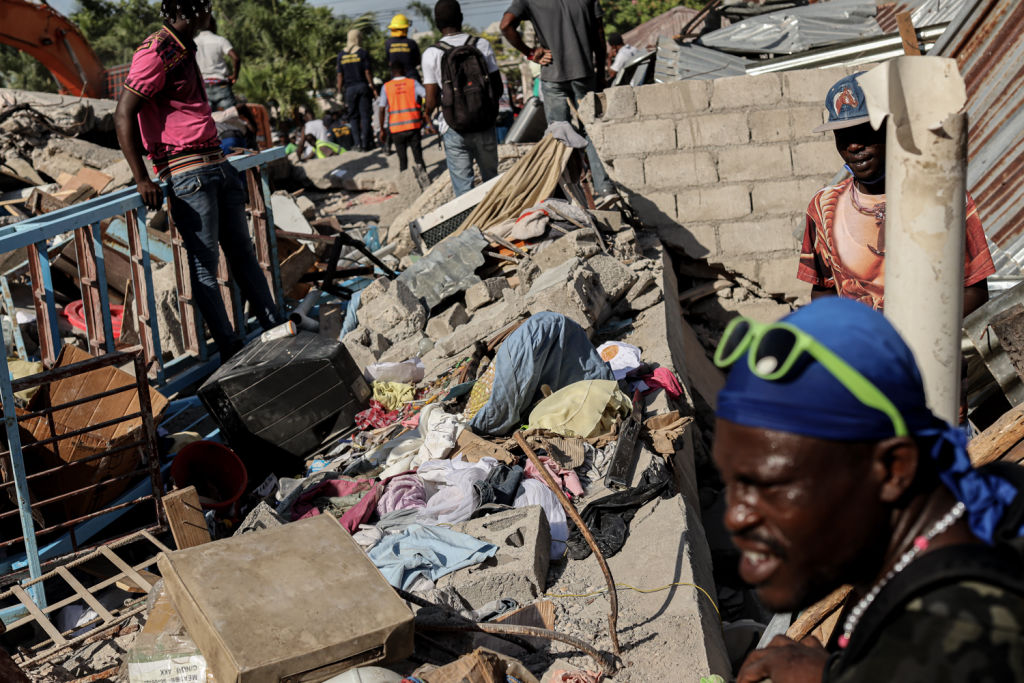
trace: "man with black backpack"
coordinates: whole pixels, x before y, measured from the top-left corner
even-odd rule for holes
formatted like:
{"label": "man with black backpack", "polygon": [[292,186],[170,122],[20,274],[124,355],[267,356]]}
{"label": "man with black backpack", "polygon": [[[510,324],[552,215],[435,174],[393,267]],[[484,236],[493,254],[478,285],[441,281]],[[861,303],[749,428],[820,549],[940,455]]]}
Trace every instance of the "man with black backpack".
{"label": "man with black backpack", "polygon": [[443,115],[438,129],[443,139],[447,163],[455,195],[462,195],[473,187],[473,161],[477,164],[483,183],[495,177],[498,171],[497,140],[495,126],[502,89],[500,74],[492,48],[486,39],[472,36],[462,31],[463,16],[457,0],[439,0],[434,9],[435,22],[442,35],[441,41],[423,51],[422,68],[426,93],[425,106],[429,118],[440,105]]}
{"label": "man with black backpack", "polygon": [[736,317],[724,331],[713,360],[718,367],[731,369],[718,399],[713,459],[726,487],[723,522],[739,552],[738,573],[768,609],[779,614],[805,610],[845,586],[852,586],[833,633],[824,644],[812,636],[799,642],[780,635],[746,657],[736,683],[827,683],[1024,681],[1024,564],[1021,552],[1024,502],[1021,466],[1009,461],[974,467],[963,430],[931,413],[913,353],[882,314],[854,300],[827,296],[770,325]]}

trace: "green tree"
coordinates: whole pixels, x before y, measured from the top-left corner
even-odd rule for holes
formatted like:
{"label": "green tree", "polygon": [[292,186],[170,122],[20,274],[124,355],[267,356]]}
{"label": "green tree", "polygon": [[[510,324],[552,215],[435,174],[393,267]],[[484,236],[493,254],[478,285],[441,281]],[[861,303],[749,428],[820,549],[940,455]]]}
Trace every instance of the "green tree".
{"label": "green tree", "polygon": [[57,83],[48,70],[39,62],[28,54],[7,45],[0,45],[0,87],[49,92],[57,92],[58,88]]}
{"label": "green tree", "polygon": [[86,38],[103,65],[108,68],[128,63],[139,44],[147,37],[159,29],[162,23],[159,11],[159,4],[141,0],[79,0],[79,9],[69,17]]}

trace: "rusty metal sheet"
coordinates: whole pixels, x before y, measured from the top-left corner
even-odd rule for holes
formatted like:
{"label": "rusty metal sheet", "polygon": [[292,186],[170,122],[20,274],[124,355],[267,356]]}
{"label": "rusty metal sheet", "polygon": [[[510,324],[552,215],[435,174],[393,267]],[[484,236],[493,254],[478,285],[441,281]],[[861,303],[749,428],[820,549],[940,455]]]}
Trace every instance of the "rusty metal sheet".
{"label": "rusty metal sheet", "polygon": [[968,3],[954,20],[933,54],[956,58],[967,86],[969,129],[968,143],[969,161],[967,184],[974,198],[987,235],[994,245],[993,252],[998,274],[1005,277],[1021,277],[1024,264],[1024,120],[1019,103],[1024,91],[1024,4],[1018,0],[976,0]]}

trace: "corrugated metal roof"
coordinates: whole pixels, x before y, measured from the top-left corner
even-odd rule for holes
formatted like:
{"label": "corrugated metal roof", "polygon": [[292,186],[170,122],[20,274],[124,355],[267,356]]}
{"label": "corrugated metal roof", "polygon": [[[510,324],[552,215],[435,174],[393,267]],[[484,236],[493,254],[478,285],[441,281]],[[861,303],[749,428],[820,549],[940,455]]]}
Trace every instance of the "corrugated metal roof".
{"label": "corrugated metal roof", "polygon": [[829,45],[837,44],[881,34],[881,29],[875,19],[877,8],[876,0],[833,0],[825,2],[763,14],[701,36],[698,42],[705,46],[733,52],[791,54]]}
{"label": "corrugated metal roof", "polygon": [[661,38],[658,43],[654,80],[659,83],[690,79],[710,79],[728,76],[745,75],[749,60],[691,43],[681,45],[677,44],[670,38]]}
{"label": "corrugated metal roof", "polygon": [[1020,105],[1024,92],[1024,3],[1019,0],[975,0],[965,6],[937,47],[937,52],[956,59],[966,83],[968,100],[967,110],[969,123],[968,146],[969,161],[967,184],[976,202],[987,235],[996,247],[993,252],[999,276],[1020,277],[1024,268],[1024,114]]}

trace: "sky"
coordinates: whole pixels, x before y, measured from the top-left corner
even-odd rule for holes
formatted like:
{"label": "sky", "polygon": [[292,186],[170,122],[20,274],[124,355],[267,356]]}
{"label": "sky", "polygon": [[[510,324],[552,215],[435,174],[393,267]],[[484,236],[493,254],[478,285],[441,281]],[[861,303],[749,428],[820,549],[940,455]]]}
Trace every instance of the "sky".
{"label": "sky", "polygon": [[[429,30],[429,25],[415,13],[407,10],[409,0],[311,0],[312,4],[330,6],[336,13],[356,17],[368,12],[374,12],[381,27],[385,27],[395,13],[406,13],[413,25],[412,32]],[[500,19],[505,9],[511,4],[511,0],[461,0],[466,24],[478,30],[482,30]],[[66,15],[74,11],[78,0],[50,0],[51,7]],[[428,5],[433,5],[432,0],[425,0]]]}
{"label": "sky", "polygon": [[[330,6],[336,13],[355,17],[371,11],[376,15],[379,23],[383,28],[395,13],[405,13],[413,24],[412,32],[429,30],[429,26],[418,14],[408,11],[408,0],[311,0],[312,4]],[[511,4],[511,0],[460,0],[466,24],[478,30],[482,30],[500,19],[506,8]],[[433,6],[433,0],[425,0],[426,4]]]}

